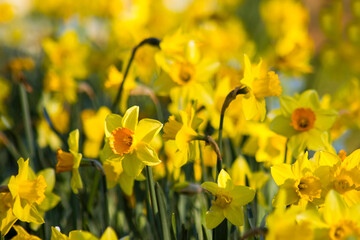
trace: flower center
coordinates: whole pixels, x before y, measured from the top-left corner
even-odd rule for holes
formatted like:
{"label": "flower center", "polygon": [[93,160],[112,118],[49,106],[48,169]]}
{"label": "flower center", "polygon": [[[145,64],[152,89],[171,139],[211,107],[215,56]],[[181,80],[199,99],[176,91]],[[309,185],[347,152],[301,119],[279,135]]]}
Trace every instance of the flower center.
{"label": "flower center", "polygon": [[330,239],[335,240],[347,239],[348,237],[352,236],[358,238],[360,237],[360,229],[358,225],[353,221],[349,220],[343,220],[338,223],[332,226],[329,232]]}
{"label": "flower center", "polygon": [[173,80],[180,85],[184,85],[192,80],[193,77],[195,73],[195,68],[191,63],[185,62],[180,63],[174,64],[174,66],[171,73],[170,74]]}
{"label": "flower center", "polygon": [[314,112],[309,108],[298,108],[293,112],[291,117],[292,121],[292,122],[289,124],[293,126],[295,130],[300,131],[307,131],[313,128],[316,118]]}
{"label": "flower center", "polygon": [[72,170],[74,162],[74,157],[71,153],[67,152],[64,152],[62,149],[58,148],[56,156],[57,156],[57,162],[58,160],[56,167],[56,173],[58,173],[70,171]]}
{"label": "flower center", "polygon": [[355,185],[354,184],[350,184],[350,182],[346,179],[342,178],[340,179],[336,179],[334,182],[334,189],[341,194],[342,194],[350,190],[355,189]]}
{"label": "flower center", "polygon": [[19,192],[18,191],[20,198],[28,200],[31,203],[35,202],[39,204],[43,201],[45,197],[44,193],[47,186],[46,182],[43,176],[41,175],[36,178],[38,179],[30,180],[24,180],[19,183],[19,188],[18,186]]}
{"label": "flower center", "polygon": [[219,193],[215,195],[215,201],[212,203],[214,204],[220,207],[220,208],[224,208],[228,206],[232,201],[232,196],[231,198],[228,194],[224,193]]}
{"label": "flower center", "polygon": [[344,150],[340,150],[338,154],[338,155],[343,162],[346,157],[347,155],[347,152]]}
{"label": "flower center", "polygon": [[297,186],[296,192],[297,192],[300,197],[305,199],[309,201],[313,201],[314,198],[320,198],[321,194],[321,185],[320,180],[318,177],[312,176],[306,176],[301,178]]}
{"label": "flower center", "polygon": [[128,153],[132,150],[134,139],[133,134],[134,136],[134,132],[127,128],[123,127],[118,127],[111,132],[111,136],[109,138],[109,144],[114,154],[122,155]]}

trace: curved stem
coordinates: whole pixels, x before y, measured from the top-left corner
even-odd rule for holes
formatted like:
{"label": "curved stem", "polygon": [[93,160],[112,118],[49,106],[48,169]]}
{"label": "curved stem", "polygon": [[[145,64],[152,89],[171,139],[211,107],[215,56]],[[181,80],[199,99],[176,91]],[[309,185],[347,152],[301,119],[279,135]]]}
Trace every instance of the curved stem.
{"label": "curved stem", "polygon": [[[226,97],[222,106],[220,117],[219,130],[218,143],[220,154],[222,151],[222,138],[223,122],[225,114],[225,111],[233,100],[235,100],[237,95],[242,94],[246,94],[248,91],[247,87],[243,86],[238,86],[240,87],[237,87],[229,93]],[[219,173],[222,168],[222,161],[221,157],[220,160],[218,157],[217,164],[217,174]]]}
{"label": "curved stem", "polygon": [[217,159],[220,160],[220,164],[222,161],[222,159],[220,150],[218,145],[214,139],[210,136],[209,135],[203,136],[204,135],[199,135],[195,137],[194,136],[193,140],[200,140],[204,141],[212,147],[212,148],[215,152],[217,156]]}
{"label": "curved stem", "polygon": [[132,63],[136,53],[137,49],[146,44],[147,44],[161,48],[160,47],[160,40],[156,38],[147,38],[142,41],[136,46],[132,49],[132,52],[128,63],[125,70],[124,74],[123,79],[120,85],[116,96],[111,108],[111,111],[114,112],[116,108],[117,104],[118,105],[121,98],[121,97],[125,82],[127,76]]}

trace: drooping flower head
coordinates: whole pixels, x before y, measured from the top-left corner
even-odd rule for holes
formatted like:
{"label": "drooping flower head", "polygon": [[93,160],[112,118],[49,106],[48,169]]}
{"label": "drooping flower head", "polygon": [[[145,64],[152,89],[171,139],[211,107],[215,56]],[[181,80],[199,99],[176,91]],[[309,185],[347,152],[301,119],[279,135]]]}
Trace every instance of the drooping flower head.
{"label": "drooping flower head", "polygon": [[82,154],[80,153],[79,152],[79,131],[80,130],[76,129],[69,134],[68,142],[69,150],[71,152],[64,152],[62,149],[58,148],[57,153],[57,159],[58,161],[56,167],[56,173],[66,172],[68,171],[72,171],[71,185],[73,192],[77,194],[78,193],[78,189],[82,189],[83,187],[82,181],[80,176],[79,169],[80,163],[82,158]]}

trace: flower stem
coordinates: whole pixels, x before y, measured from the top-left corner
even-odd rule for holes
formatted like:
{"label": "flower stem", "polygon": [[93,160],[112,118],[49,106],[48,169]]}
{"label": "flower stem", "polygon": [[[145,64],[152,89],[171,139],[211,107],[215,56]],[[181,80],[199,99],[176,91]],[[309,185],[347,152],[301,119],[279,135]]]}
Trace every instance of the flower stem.
{"label": "flower stem", "polygon": [[[218,145],[214,139],[210,136],[209,135],[203,136],[204,135],[199,135],[195,137],[194,136],[193,140],[200,140],[204,141],[212,147],[212,148],[215,152],[217,156],[218,161],[218,165],[220,161],[220,168],[219,172],[221,170],[221,166],[222,160],[221,153]],[[219,169],[219,164],[218,167]]]}
{"label": "flower stem", "polygon": [[156,194],[158,207],[161,224],[162,231],[164,240],[170,240],[170,232],[167,220],[166,213],[166,207],[164,199],[164,194],[159,184],[157,182],[155,188]]}
{"label": "flower stem", "polygon": [[103,196],[104,210],[104,214],[105,228],[103,229],[106,229],[106,227],[110,226],[109,206],[108,205],[107,186],[106,178],[104,170],[100,162],[94,159],[92,159],[82,158],[81,162],[81,166],[92,166],[94,167],[101,173],[102,177],[102,186]]}
{"label": "flower stem", "polygon": [[116,108],[118,105],[121,98],[121,97],[125,82],[127,76],[132,63],[136,53],[137,49],[146,44],[152,45],[153,46],[160,47],[160,40],[156,38],[147,38],[142,41],[136,46],[132,49],[132,52],[128,63],[125,70],[124,74],[123,79],[119,87],[117,94],[111,108],[112,113],[113,112],[115,112]]}
{"label": "flower stem", "polygon": [[32,130],[31,125],[31,120],[30,113],[29,104],[26,92],[26,89],[24,85],[22,84],[19,85],[19,86],[21,102],[22,109],[24,120],[26,135],[27,140],[29,149],[29,156],[31,159],[35,152],[34,147],[34,143],[33,139],[34,139]]}
{"label": "flower stem", "polygon": [[[232,90],[226,97],[222,106],[220,117],[219,130],[218,143],[220,154],[222,151],[222,138],[223,124],[225,113],[226,110],[232,101],[235,100],[237,95],[241,94],[245,94],[249,91],[248,90],[247,88],[243,86],[239,86]],[[218,175],[222,168],[222,160],[223,159],[219,158],[217,160],[217,173]]]}
{"label": "flower stem", "polygon": [[[145,166],[146,172],[147,183],[148,183],[150,193],[150,197],[149,201],[151,202],[152,209],[154,222],[157,227],[159,227],[160,224],[159,213],[157,202],[155,189],[155,185],[153,179],[152,170],[150,166]],[[159,235],[158,233],[160,232],[158,228],[155,229],[155,230],[157,234],[155,235]]]}

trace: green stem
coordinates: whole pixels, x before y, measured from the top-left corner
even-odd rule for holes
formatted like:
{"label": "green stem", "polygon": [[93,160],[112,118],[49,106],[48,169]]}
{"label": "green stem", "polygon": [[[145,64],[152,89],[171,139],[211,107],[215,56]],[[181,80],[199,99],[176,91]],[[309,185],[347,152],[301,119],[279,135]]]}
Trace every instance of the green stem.
{"label": "green stem", "polygon": [[[160,222],[159,217],[159,213],[156,196],[155,189],[155,185],[153,179],[152,170],[150,166],[145,166],[146,172],[147,181],[149,186],[151,203],[153,214],[154,221],[156,226],[159,226]],[[157,235],[159,235],[158,232],[159,232],[158,229],[154,229],[154,231],[157,231]]]}
{"label": "green stem", "polygon": [[[198,135],[191,140],[199,140],[204,141],[212,147],[212,148],[215,152],[217,156],[218,162],[222,163],[222,159],[220,149],[218,145],[214,139],[210,136],[208,135],[202,136],[204,135]],[[220,169],[221,171],[221,168]]]}
{"label": "green stem", "polygon": [[29,157],[32,158],[32,155],[33,157],[35,151],[34,148],[33,134],[31,126],[31,120],[30,113],[29,104],[25,87],[23,84],[20,84],[19,86],[21,102],[22,109],[24,120],[26,135],[27,140],[29,149]]}
{"label": "green stem", "polygon": [[166,213],[166,208],[164,200],[164,196],[161,188],[159,184],[157,183],[156,182],[155,188],[156,192],[157,202],[158,206],[161,225],[161,227],[163,235],[163,239],[166,240],[170,240],[170,232],[167,220]]}
{"label": "green stem", "polygon": [[199,151],[200,161],[202,173],[202,182],[205,182],[207,179],[206,169],[205,168],[203,156],[200,141],[199,144]]}
{"label": "green stem", "polygon": [[103,229],[106,229],[106,227],[110,226],[109,206],[108,205],[107,187],[106,176],[103,168],[100,162],[94,159],[92,159],[82,158],[81,162],[81,166],[92,166],[94,167],[101,173],[102,177],[102,186],[103,196],[104,210],[104,214],[105,228]]}
{"label": "green stem", "polygon": [[[223,124],[225,113],[226,110],[232,101],[235,100],[237,95],[241,94],[245,94],[249,91],[248,90],[247,88],[243,86],[238,86],[240,87],[237,87],[229,93],[226,97],[222,106],[220,117],[219,129],[218,144],[220,152],[221,154],[222,150],[222,138]],[[217,174],[219,174],[219,173],[222,168],[222,160],[221,158],[219,159],[218,157],[217,162]]]}
{"label": "green stem", "polygon": [[130,68],[136,53],[137,49],[146,44],[152,45],[153,46],[160,47],[160,40],[156,38],[147,38],[142,41],[136,46],[132,49],[132,53],[131,54],[130,59],[126,67],[124,74],[123,79],[119,87],[117,94],[111,108],[112,113],[113,112],[115,112],[116,108],[118,105],[120,101],[126,78],[128,74]]}

